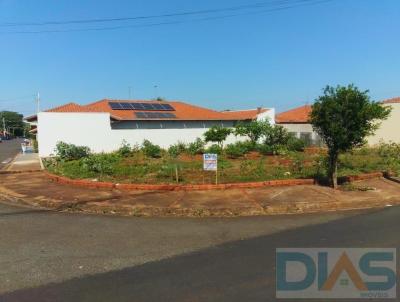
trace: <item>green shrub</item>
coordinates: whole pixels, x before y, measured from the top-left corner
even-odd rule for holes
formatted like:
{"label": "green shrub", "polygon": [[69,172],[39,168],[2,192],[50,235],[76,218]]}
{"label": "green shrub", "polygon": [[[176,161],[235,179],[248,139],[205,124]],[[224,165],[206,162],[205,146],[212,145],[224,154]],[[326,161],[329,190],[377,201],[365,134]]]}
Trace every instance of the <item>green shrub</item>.
{"label": "green shrub", "polygon": [[291,136],[288,141],[287,144],[287,148],[290,152],[291,151],[303,152],[306,146],[306,142],[305,141],[294,136]]}
{"label": "green shrub", "polygon": [[156,158],[160,158],[162,155],[162,150],[160,146],[153,144],[148,140],[144,140],[142,146],[142,151],[147,157]]}
{"label": "green shrub", "polygon": [[81,162],[82,166],[89,172],[98,173],[102,176],[103,175],[111,175],[114,173],[116,165],[120,162],[121,158],[119,154],[113,153],[102,153],[100,154],[94,154],[88,157],[82,159]]}
{"label": "green shrub", "polygon": [[181,153],[177,145],[171,145],[168,149],[167,151],[170,156],[174,158],[178,157]]}
{"label": "green shrub", "polygon": [[119,148],[117,152],[120,156],[125,157],[129,157],[132,153],[132,149],[130,145],[124,140],[122,143],[121,147]]}
{"label": "green shrub", "polygon": [[56,155],[61,161],[69,161],[76,160],[87,157],[90,155],[90,150],[88,147],[82,146],[77,146],[73,144],[69,144],[62,142],[58,142],[55,149]]}
{"label": "green shrub", "polygon": [[226,154],[229,158],[238,158],[243,156],[247,153],[252,150],[253,146],[254,145],[250,142],[237,142],[233,144],[228,144],[224,150]]}
{"label": "green shrub", "polygon": [[175,158],[179,156],[179,155],[183,153],[187,150],[186,145],[186,144],[182,142],[179,142],[175,144],[170,146],[168,149],[168,153],[171,157]]}
{"label": "green shrub", "polygon": [[205,153],[216,154],[222,154],[222,149],[219,145],[215,144],[212,145],[205,150]]}
{"label": "green shrub", "polygon": [[264,155],[272,155],[273,153],[273,148],[271,146],[263,144],[259,144],[256,146],[256,150],[260,153]]}
{"label": "green shrub", "polygon": [[258,146],[257,144],[257,151],[264,155],[284,155],[288,154],[289,150],[288,150],[287,146],[278,144],[272,145],[263,144],[259,144]]}
{"label": "green shrub", "polygon": [[214,126],[210,128],[204,133],[205,142],[211,142],[216,143],[221,147],[219,148],[223,149],[223,144],[229,135],[233,132],[232,129],[219,126]]}
{"label": "green shrub", "polygon": [[188,144],[187,147],[186,151],[191,155],[201,154],[204,153],[205,142],[200,138],[198,138],[193,142]]}

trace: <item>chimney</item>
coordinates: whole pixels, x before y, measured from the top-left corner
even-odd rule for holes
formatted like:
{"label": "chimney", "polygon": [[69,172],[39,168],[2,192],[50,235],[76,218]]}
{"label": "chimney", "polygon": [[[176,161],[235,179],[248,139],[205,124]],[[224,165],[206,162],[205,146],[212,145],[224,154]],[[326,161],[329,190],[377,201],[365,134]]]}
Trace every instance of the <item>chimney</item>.
{"label": "chimney", "polygon": [[260,114],[262,110],[262,107],[257,107],[257,114]]}

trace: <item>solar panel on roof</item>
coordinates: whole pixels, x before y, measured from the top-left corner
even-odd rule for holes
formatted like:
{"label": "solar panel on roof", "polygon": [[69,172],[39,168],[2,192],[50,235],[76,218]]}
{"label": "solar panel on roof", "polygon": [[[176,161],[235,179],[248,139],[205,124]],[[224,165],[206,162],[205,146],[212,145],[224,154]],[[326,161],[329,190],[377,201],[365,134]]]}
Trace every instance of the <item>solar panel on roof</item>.
{"label": "solar panel on roof", "polygon": [[135,112],[136,117],[140,119],[149,119],[166,118],[176,118],[176,115],[171,113],[157,112]]}
{"label": "solar panel on roof", "polygon": [[172,113],[163,113],[164,117],[167,118],[176,118],[176,115]]}
{"label": "solar panel on roof", "polygon": [[142,104],[140,103],[131,103],[132,108],[135,110],[143,110],[144,108]]}
{"label": "solar panel on roof", "polygon": [[109,104],[112,110],[118,110],[122,109],[120,103],[114,102],[109,102]]}
{"label": "solar panel on roof", "polygon": [[153,110],[153,107],[150,105],[152,104],[144,103],[142,104],[145,110]]}
{"label": "solar panel on roof", "polygon": [[153,106],[155,110],[163,110],[163,106],[162,108],[161,104],[155,103],[151,105]]}
{"label": "solar panel on roof", "polygon": [[157,111],[172,111],[176,110],[169,104],[159,103],[138,103],[118,102],[109,102],[109,106],[114,110],[136,110]]}
{"label": "solar panel on roof", "polygon": [[122,108],[122,109],[127,110],[132,110],[131,104],[129,103],[120,103],[120,104]]}
{"label": "solar panel on roof", "polygon": [[145,112],[135,112],[136,117],[139,118],[147,118],[147,116]]}
{"label": "solar panel on roof", "polygon": [[170,104],[160,104],[164,110],[171,111],[175,110],[174,109]]}

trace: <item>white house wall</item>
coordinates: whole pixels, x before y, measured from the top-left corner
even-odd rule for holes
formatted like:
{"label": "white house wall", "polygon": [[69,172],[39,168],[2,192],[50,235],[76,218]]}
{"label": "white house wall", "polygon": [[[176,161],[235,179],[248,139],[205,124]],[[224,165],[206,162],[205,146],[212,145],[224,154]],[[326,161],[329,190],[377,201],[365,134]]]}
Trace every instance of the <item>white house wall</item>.
{"label": "white house wall", "polygon": [[[199,121],[187,122],[174,121],[178,123],[176,128],[161,128],[158,122],[152,121],[148,123],[138,123],[139,127],[135,129],[129,128],[134,124],[120,123],[116,123],[111,126],[109,113],[64,113],[42,112],[38,114],[38,133],[39,155],[43,157],[51,156],[54,152],[57,142],[63,142],[83,146],[87,146],[94,152],[110,152],[119,148],[124,140],[131,145],[140,144],[146,139],[164,148],[166,148],[178,142],[183,142],[187,143],[195,141],[198,137],[202,138],[204,133],[213,125],[222,123],[226,127],[233,127],[233,121],[209,121],[203,122]],[[225,143],[231,143],[243,139],[230,135]],[[198,127],[193,127],[197,123]]]}
{"label": "white house wall", "polygon": [[257,120],[269,120],[270,124],[275,124],[275,110],[274,108],[270,108],[270,109],[264,112],[257,115]]}

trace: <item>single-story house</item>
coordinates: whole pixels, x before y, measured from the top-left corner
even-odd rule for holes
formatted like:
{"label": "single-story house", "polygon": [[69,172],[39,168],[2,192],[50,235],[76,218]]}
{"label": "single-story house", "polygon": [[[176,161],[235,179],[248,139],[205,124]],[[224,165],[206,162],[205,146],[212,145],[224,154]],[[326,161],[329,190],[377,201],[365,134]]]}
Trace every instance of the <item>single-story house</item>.
{"label": "single-story house", "polygon": [[[313,129],[309,121],[309,117],[313,108],[309,105],[305,105],[277,114],[275,120],[276,124],[281,125],[296,136],[317,145],[321,144],[321,140],[318,135]],[[382,121],[380,126],[373,136],[367,138],[368,145],[375,145],[381,142],[393,142],[400,143],[400,97],[390,99],[380,102],[384,106],[391,106],[392,110],[391,114],[387,120]]]}
{"label": "single-story house", "polygon": [[299,107],[280,113],[276,115],[275,120],[276,124],[280,125],[287,129],[291,133],[297,137],[305,140],[307,144],[312,145],[320,145],[321,141],[317,133],[313,131],[312,126],[309,121],[309,117],[312,110],[311,105],[306,105]]}
{"label": "single-story house", "polygon": [[392,106],[392,111],[388,119],[381,122],[380,128],[376,131],[374,135],[368,138],[368,143],[371,145],[375,145],[381,142],[387,142],[385,143],[391,142],[400,143],[400,97],[390,99],[380,102],[385,106]]}
{"label": "single-story house", "polygon": [[[94,152],[109,152],[118,149],[123,142],[133,145],[142,143],[145,139],[164,148],[179,142],[190,143],[201,137],[211,127],[217,125],[225,127],[233,127],[237,122],[268,119],[273,123],[275,119],[275,110],[271,108],[262,108],[234,111],[217,111],[177,101],[148,101],[114,100],[105,99],[86,105],[71,103],[48,110],[26,118],[25,120],[36,126],[37,137],[40,157],[47,157],[54,153],[57,142],[64,142],[88,147]],[[231,143],[241,139],[231,134],[226,143]]]}

